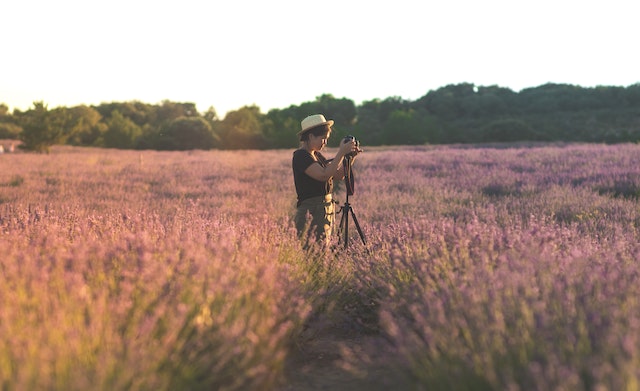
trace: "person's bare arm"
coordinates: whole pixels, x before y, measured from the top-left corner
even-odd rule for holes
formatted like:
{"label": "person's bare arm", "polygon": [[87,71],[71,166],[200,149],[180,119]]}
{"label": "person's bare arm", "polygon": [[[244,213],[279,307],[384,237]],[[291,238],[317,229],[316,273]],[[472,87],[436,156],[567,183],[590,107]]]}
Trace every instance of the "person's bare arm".
{"label": "person's bare arm", "polygon": [[329,163],[326,167],[323,167],[318,163],[311,164],[305,171],[305,173],[314,179],[320,181],[326,181],[331,178],[335,178],[340,179],[344,178],[344,174],[342,162],[346,154],[356,151],[355,141],[351,140],[343,140],[336,155]]}

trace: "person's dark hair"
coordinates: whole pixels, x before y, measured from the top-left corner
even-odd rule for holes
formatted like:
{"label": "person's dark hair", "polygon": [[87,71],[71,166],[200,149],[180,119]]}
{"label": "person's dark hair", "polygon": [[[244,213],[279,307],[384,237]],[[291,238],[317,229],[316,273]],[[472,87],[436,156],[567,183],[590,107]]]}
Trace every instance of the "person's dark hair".
{"label": "person's dark hair", "polygon": [[331,128],[327,125],[322,125],[312,128],[300,135],[300,141],[308,141],[310,133],[317,137],[326,135],[330,132]]}

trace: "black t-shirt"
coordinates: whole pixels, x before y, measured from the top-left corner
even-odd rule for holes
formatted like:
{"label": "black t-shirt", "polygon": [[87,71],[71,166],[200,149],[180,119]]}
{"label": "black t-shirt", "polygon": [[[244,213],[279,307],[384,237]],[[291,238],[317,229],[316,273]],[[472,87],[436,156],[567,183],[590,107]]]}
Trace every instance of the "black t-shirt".
{"label": "black t-shirt", "polygon": [[[298,149],[293,154],[292,165],[294,177],[294,181],[298,199],[297,205],[299,206],[302,201],[309,198],[330,194],[333,190],[333,179],[331,178],[327,181],[317,181],[306,174],[305,171],[311,164],[316,163],[309,151],[302,149]],[[322,167],[326,167],[329,162],[321,153],[317,152],[315,154],[317,161]]]}

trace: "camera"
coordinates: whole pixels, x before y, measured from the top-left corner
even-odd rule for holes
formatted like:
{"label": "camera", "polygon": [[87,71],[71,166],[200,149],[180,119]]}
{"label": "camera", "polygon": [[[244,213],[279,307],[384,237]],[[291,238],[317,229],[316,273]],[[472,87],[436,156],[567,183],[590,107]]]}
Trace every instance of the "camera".
{"label": "camera", "polygon": [[351,152],[344,156],[349,157],[355,157],[360,149],[360,142],[355,137],[351,135],[346,135],[343,140],[345,141],[349,141],[353,140],[355,143],[356,149],[357,151]]}

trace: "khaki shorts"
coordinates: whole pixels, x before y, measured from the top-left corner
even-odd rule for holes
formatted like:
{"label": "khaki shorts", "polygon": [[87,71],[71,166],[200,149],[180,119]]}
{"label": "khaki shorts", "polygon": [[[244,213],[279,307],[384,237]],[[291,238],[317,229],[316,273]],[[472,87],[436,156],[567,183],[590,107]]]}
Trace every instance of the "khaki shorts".
{"label": "khaki shorts", "polygon": [[331,236],[335,217],[335,206],[330,193],[328,195],[310,198],[303,201],[297,209],[295,217],[295,223],[298,234],[301,239],[305,233],[311,237],[315,236],[315,240],[324,242],[328,244]]}

